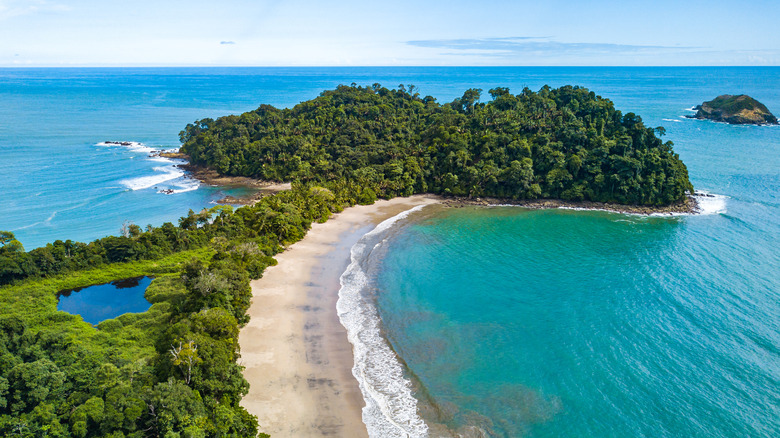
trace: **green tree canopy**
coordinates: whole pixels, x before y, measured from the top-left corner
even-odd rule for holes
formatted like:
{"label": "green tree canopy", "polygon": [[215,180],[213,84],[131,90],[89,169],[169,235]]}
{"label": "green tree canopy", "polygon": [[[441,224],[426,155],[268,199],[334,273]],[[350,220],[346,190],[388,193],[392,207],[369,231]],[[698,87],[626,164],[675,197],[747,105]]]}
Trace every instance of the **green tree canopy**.
{"label": "green tree canopy", "polygon": [[672,143],[660,140],[663,130],[646,127],[639,115],[617,111],[611,102],[584,88],[568,86],[555,89],[546,86],[536,93],[526,88],[519,95],[512,95],[507,87],[490,89],[491,102],[480,103],[481,89],[470,89],[450,104],[438,105],[433,98],[420,98],[411,86],[392,90],[380,86],[362,87],[354,85],[323,92],[320,96],[289,109],[277,109],[267,104],[242,115],[203,120],[187,126],[181,134],[182,148],[195,164],[208,166],[223,174],[254,177],[267,180],[315,182],[321,183],[343,180],[359,184],[359,198],[388,197],[426,192],[464,196],[488,196],[519,199],[552,198],[658,206],[682,202],[692,189],[686,168],[672,148]]}

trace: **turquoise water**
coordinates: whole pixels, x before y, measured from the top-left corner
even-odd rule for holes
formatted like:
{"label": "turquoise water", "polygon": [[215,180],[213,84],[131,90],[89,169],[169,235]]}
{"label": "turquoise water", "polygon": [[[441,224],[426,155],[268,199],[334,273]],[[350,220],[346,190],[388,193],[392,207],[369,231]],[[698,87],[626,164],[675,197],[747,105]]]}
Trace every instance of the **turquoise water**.
{"label": "turquoise water", "polygon": [[109,283],[79,288],[60,292],[58,296],[57,310],[79,315],[87,322],[96,325],[105,320],[115,318],[126,313],[138,313],[147,311],[151,305],[145,298],[145,291],[154,279],[147,276],[114,281]]}
{"label": "turquoise water", "polygon": [[[695,187],[725,197],[705,200],[709,214],[671,217],[641,217],[602,212],[563,210],[531,210],[513,207],[444,209],[430,207],[382,237],[387,240],[361,259],[373,287],[366,288],[367,303],[375,306],[385,337],[399,357],[418,400],[417,411],[428,423],[431,436],[443,436],[442,427],[470,437],[480,430],[497,437],[780,437],[780,157],[780,128],[748,127],[682,119],[687,103],[702,95],[741,89],[737,83],[723,85],[724,77],[712,74],[680,87],[673,80],[659,93],[654,84],[663,77],[637,78],[614,98],[636,108],[651,125],[663,125],[688,168]],[[764,81],[767,100],[777,102],[778,70],[770,70],[739,81]],[[778,103],[768,103],[770,109],[780,110]]]}
{"label": "turquoise water", "polygon": [[[677,218],[641,218],[608,213],[558,210],[538,211],[515,208],[476,209],[464,208],[440,212],[402,230],[392,240],[378,275],[380,315],[392,344],[428,394],[447,413],[435,419],[455,430],[473,423],[497,436],[574,437],[590,436],[719,437],[777,436],[780,431],[780,386],[780,317],[777,254],[725,238],[743,225],[726,215]],[[759,238],[763,231],[754,229],[745,236]]]}
{"label": "turquoise water", "polygon": [[[370,317],[382,316],[371,335],[385,335],[396,352],[366,369],[380,377],[405,375],[415,386],[387,386],[384,402],[372,413],[400,419],[408,430],[440,433],[437,423],[467,435],[481,428],[496,436],[556,437],[561,436],[735,437],[780,436],[780,155],[780,128],[732,126],[683,118],[691,107],[723,93],[747,93],[780,113],[780,68],[422,68],[0,69],[0,229],[14,231],[28,250],[56,239],[89,240],[120,231],[123,221],[158,225],[212,204],[231,190],[200,186],[183,176],[171,161],[149,159],[149,149],[178,147],[177,133],[192,120],[252,110],[263,102],[286,108],[339,84],[412,84],[443,102],[460,96],[465,88],[507,86],[517,93],[525,86],[579,84],[613,100],[620,110],[638,112],[649,126],[665,126],[697,189],[724,196],[709,203],[707,216],[646,218],[598,212],[521,210],[516,208],[423,210],[399,227],[382,228],[356,255],[368,275],[354,277],[371,283],[364,301],[354,301]],[[137,142],[130,146],[105,145],[105,140]],[[366,420],[383,431],[380,418]],[[399,425],[383,436],[393,436]]]}

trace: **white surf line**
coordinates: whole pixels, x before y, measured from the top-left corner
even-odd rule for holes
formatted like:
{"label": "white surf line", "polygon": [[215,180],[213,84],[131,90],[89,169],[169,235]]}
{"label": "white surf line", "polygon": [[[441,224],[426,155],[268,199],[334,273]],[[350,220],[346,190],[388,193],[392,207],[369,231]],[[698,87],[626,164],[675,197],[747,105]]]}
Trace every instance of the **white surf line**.
{"label": "white surf line", "polygon": [[341,287],[337,304],[337,312],[342,325],[346,328],[349,340],[353,347],[354,359],[353,374],[358,381],[366,405],[363,409],[363,421],[366,425],[369,437],[376,438],[421,438],[428,436],[428,427],[417,412],[417,402],[412,393],[412,383],[404,377],[404,369],[385,339],[381,335],[380,322],[375,306],[365,300],[361,293],[369,283],[368,277],[361,264],[381,242],[371,246],[369,239],[387,230],[400,220],[425,206],[417,206],[384,221],[360,239],[351,249],[351,263],[340,278]]}

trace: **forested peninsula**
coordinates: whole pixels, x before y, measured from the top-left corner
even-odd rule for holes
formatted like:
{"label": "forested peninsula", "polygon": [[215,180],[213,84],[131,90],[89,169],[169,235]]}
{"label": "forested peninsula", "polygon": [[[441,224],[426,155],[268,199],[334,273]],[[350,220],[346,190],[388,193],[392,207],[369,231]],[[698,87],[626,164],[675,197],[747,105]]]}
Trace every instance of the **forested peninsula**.
{"label": "forested peninsula", "polygon": [[[554,198],[658,206],[683,202],[692,190],[685,167],[668,143],[660,140],[663,128],[646,128],[638,115],[616,111],[612,103],[583,88],[565,87],[511,95],[506,88],[491,89],[492,101],[480,104],[480,90],[468,90],[452,103],[440,104],[430,97],[421,98],[412,86],[392,90],[376,85],[371,87],[343,86],[287,110],[266,105],[242,115],[203,120],[187,126],[181,134],[182,147],[193,163],[210,167],[223,174],[292,182],[291,188],[244,207],[216,206],[157,227],[129,224],[118,234],[86,243],[59,240],[27,252],[11,232],[0,232],[0,435],[32,437],[254,437],[262,427],[239,403],[249,387],[239,364],[238,329],[246,323],[251,293],[248,280],[260,277],[267,266],[277,263],[272,257],[303,237],[314,221],[322,222],[349,205],[372,203],[377,198],[422,193],[470,197],[491,196],[509,199]],[[145,313],[123,315],[92,326],[77,316],[56,310],[58,291],[143,275],[156,277],[145,294],[153,306]]]}
{"label": "forested peninsula", "polygon": [[512,199],[556,199],[656,206],[682,203],[693,189],[686,168],[668,142],[662,142],[663,128],[647,128],[637,114],[617,111],[611,102],[584,88],[568,86],[553,89],[546,86],[536,93],[527,88],[515,96],[506,88],[490,89],[491,101],[480,104],[481,89],[470,89],[452,103],[440,104],[431,96],[421,97],[413,85],[392,90],[376,84],[370,87],[342,86],[286,110],[264,105],[243,115],[201,120],[188,126],[181,134],[182,148],[192,163],[214,169],[224,175],[247,176],[265,180],[317,182],[350,187],[360,201],[421,193],[474,197],[492,197]]}

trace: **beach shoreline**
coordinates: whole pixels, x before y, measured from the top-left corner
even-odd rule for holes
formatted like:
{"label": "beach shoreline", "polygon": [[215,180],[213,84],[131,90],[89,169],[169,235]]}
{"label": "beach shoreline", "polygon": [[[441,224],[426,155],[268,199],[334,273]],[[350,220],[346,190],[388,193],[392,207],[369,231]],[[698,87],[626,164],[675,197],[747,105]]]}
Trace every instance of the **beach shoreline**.
{"label": "beach shoreline", "polygon": [[[364,438],[368,436],[362,413],[366,404],[357,380],[353,375],[354,360],[353,349],[337,311],[341,277],[351,262],[351,250],[360,239],[385,220],[421,205],[438,204],[446,208],[469,206],[515,206],[529,208],[575,208],[616,212],[626,214],[658,214],[659,211],[615,210],[608,204],[582,203],[542,200],[508,204],[505,200],[448,198],[431,195],[415,195],[410,197],[379,200],[372,204],[349,207],[324,223],[315,223],[303,239],[276,256],[278,264],[267,268],[262,278],[251,282],[253,298],[249,312],[250,322],[240,331],[241,363],[245,368],[244,375],[251,387],[241,403],[249,412],[257,417],[262,431],[276,437],[318,437],[331,436]],[[696,213],[696,202],[693,198],[686,208],[663,212],[667,214]]]}
{"label": "beach shoreline", "polygon": [[322,224],[314,224],[304,238],[276,256],[278,265],[267,268],[262,278],[252,282],[253,300],[249,310],[250,322],[240,331],[241,363],[245,368],[244,375],[251,386],[241,405],[258,418],[260,430],[275,437],[368,437],[361,411],[365,403],[357,381],[352,374],[354,360],[346,329],[341,325],[336,308],[340,286],[339,278],[349,265],[352,245],[383,221],[418,206],[440,203],[442,198],[424,195],[416,195],[412,197],[378,201],[371,205],[360,205],[348,208]]}

